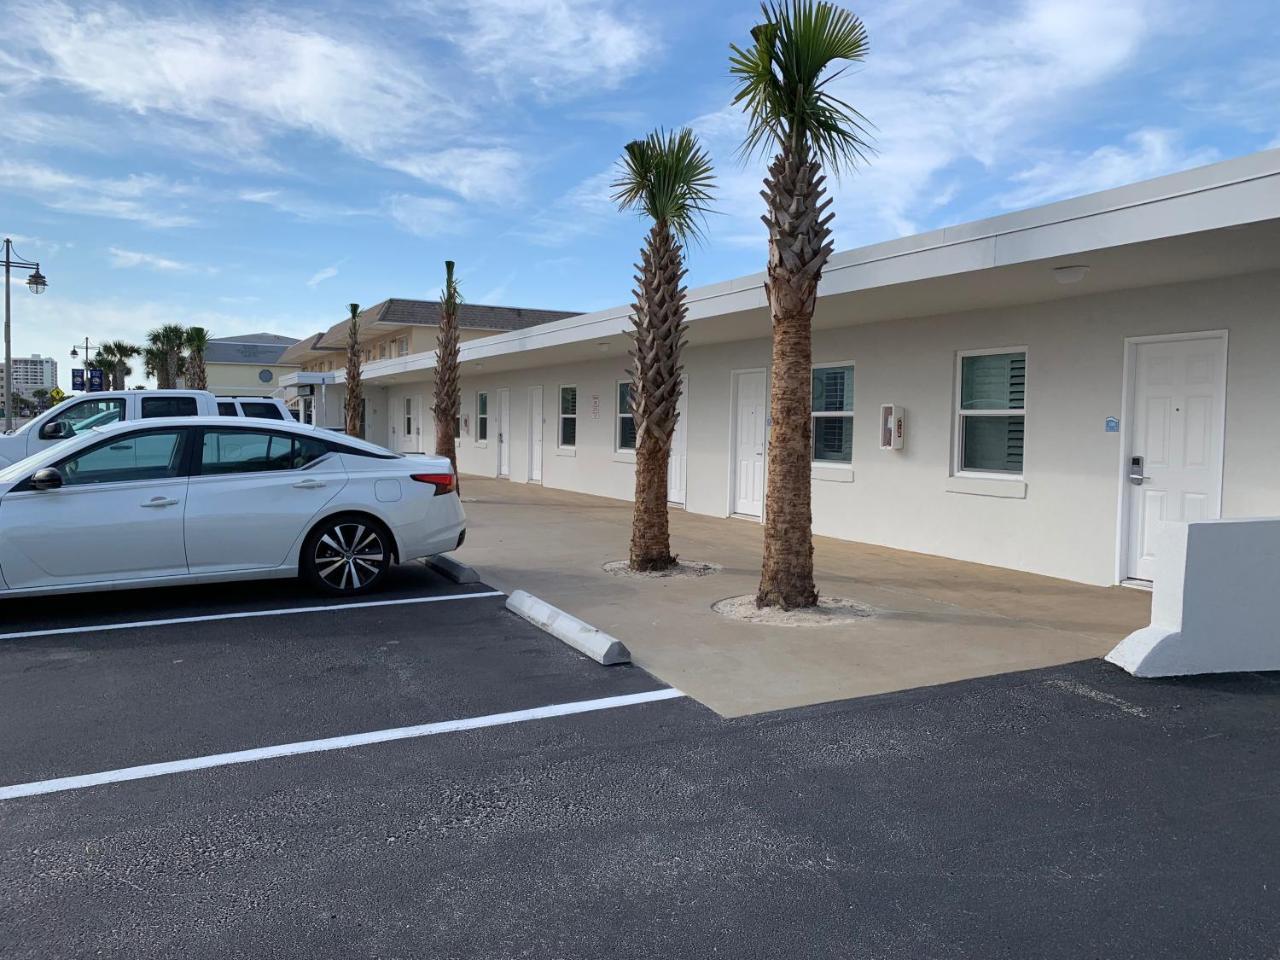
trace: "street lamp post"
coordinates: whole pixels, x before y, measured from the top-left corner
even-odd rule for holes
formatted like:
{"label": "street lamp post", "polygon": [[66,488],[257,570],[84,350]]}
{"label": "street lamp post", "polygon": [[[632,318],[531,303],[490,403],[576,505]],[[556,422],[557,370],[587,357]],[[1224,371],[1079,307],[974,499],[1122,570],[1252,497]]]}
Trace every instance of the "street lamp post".
{"label": "street lamp post", "polygon": [[[91,354],[90,339],[87,335],[83,342],[84,352],[84,367],[85,389],[88,393],[89,371],[89,362]],[[79,356],[78,344],[73,346],[70,352],[70,356],[74,362]]]}
{"label": "street lamp post", "polygon": [[41,274],[38,262],[28,262],[15,258],[11,239],[6,237],[3,243],[4,255],[4,301],[5,305],[4,328],[5,392],[4,403],[6,432],[13,429],[13,382],[11,336],[10,272],[13,267],[33,270],[26,282],[29,289],[33,294],[42,294],[47,286],[46,278]]}

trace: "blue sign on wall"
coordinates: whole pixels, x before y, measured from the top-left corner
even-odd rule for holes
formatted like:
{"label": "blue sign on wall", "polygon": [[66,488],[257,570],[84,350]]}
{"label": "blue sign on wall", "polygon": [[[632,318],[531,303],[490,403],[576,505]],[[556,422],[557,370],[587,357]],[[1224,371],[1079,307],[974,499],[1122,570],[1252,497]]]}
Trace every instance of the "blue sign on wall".
{"label": "blue sign on wall", "polygon": [[73,391],[84,391],[85,387],[85,383],[84,370],[76,368],[71,370],[71,383]]}
{"label": "blue sign on wall", "polygon": [[1120,422],[1118,418],[1114,417],[1108,417],[1105,422],[1105,432],[1110,433],[1118,433],[1120,429]]}
{"label": "blue sign on wall", "polygon": [[104,371],[99,368],[94,368],[89,370],[89,392],[102,391],[104,388]]}

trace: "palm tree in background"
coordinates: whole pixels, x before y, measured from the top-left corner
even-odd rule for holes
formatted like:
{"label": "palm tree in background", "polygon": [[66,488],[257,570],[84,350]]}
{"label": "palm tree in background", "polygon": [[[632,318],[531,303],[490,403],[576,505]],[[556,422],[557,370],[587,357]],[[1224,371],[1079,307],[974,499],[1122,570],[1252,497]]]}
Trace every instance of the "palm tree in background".
{"label": "palm tree in background", "polygon": [[652,221],[637,268],[632,319],[632,365],[629,398],[636,438],[635,497],[629,559],[630,568],[638,571],[665,570],[677,563],[670,549],[668,506],[668,469],[671,441],[677,422],[682,383],[681,355],[684,342],[685,301],[683,243],[699,236],[702,218],[708,213],[714,179],[710,158],[689,128],[667,133],[659,130],[626,145],[613,197],[622,209],[637,210]]}
{"label": "palm tree in background", "polygon": [[104,386],[109,387],[112,381],[111,377],[114,362],[100,347],[95,352],[92,358],[87,357],[84,364],[86,372],[86,389],[88,389],[88,371],[92,369],[98,369],[103,371]]}
{"label": "palm tree in background", "polygon": [[106,360],[110,366],[103,367],[107,372],[111,390],[125,390],[125,379],[133,373],[129,360],[140,355],[141,348],[121,340],[114,340],[102,345],[98,352],[98,356]]}
{"label": "palm tree in background", "polygon": [[195,390],[208,390],[207,373],[204,357],[210,339],[208,332],[205,328],[196,326],[187,328],[185,338],[185,346],[187,350],[186,381],[188,388]]}
{"label": "palm tree in background", "polygon": [[179,376],[183,373],[185,362],[183,351],[186,344],[186,329],[178,324],[166,324],[148,333],[148,344],[151,350],[144,350],[144,358],[147,364],[147,373],[156,377],[158,389],[172,389],[176,387]]}
{"label": "palm tree in background", "polygon": [[830,200],[825,198],[823,168],[836,172],[865,158],[869,150],[865,117],[831,93],[829,85],[844,69],[828,70],[833,64],[863,61],[869,48],[865,27],[855,15],[829,2],[786,0],[762,5],[763,21],[751,30],[752,46],[731,45],[730,69],[738,88],[733,102],[743,108],[749,121],[742,154],[773,156],[764,181],[769,250],[766,287],[773,328],[769,439],[763,566],[756,604],[787,609],[817,605],[813,571],[811,492],[811,330],[817,287],[832,250]]}
{"label": "palm tree in background", "polygon": [[433,406],[433,414],[435,425],[435,454],[448,458],[457,475],[457,463],[455,425],[460,414],[459,355],[459,339],[458,310],[462,299],[454,273],[455,261],[445,261],[445,285],[441,293],[440,306],[441,313],[437,343]]}
{"label": "palm tree in background", "polygon": [[348,329],[345,383],[345,430],[348,435],[362,437],[361,424],[362,391],[361,376],[360,329],[358,318],[360,309],[358,304],[352,302],[349,306],[351,316]]}

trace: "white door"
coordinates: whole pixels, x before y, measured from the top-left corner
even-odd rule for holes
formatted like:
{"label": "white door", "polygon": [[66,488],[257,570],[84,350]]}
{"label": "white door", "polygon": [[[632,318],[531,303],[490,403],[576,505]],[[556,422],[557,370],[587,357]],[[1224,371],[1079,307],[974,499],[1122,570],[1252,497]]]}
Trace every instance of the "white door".
{"label": "white door", "polygon": [[187,430],[161,429],[135,435],[116,436],[54,465],[64,476],[64,486],[50,491],[16,490],[0,499],[0,566],[11,589],[183,575],[188,571],[183,535],[183,517],[188,485],[183,465]]}
{"label": "white door", "polygon": [[323,445],[308,439],[264,431],[231,428],[205,430],[189,484],[185,522],[187,557],[192,574],[278,567],[321,509],[342,490],[348,479],[337,455],[327,454]]}
{"label": "white door", "polygon": [[1133,397],[1127,465],[1127,575],[1133,579],[1152,580],[1160,528],[1167,522],[1190,522],[1219,517],[1222,464],[1226,342],[1220,334],[1197,338],[1138,342],[1133,355]]}
{"label": "white door", "polygon": [[765,474],[765,449],[767,430],[767,412],[766,377],[764,371],[735,372],[735,423],[733,513],[762,518],[763,509]]}
{"label": "white door", "polygon": [[543,443],[545,416],[544,411],[543,387],[539,385],[529,389],[528,423],[529,445],[529,482],[542,483],[543,463]]}
{"label": "white door", "polygon": [[498,473],[500,477],[510,477],[510,392],[508,388],[499,388],[498,393]]}
{"label": "white door", "polygon": [[396,421],[393,425],[393,431],[397,436],[396,444],[394,449],[402,453],[422,452],[422,446],[420,440],[421,427],[419,413],[419,403],[417,397],[407,396],[401,402]]}
{"label": "white door", "polygon": [[687,461],[688,376],[682,378],[682,389],[677,409],[678,417],[673,433],[669,458],[668,481],[668,501],[673,504],[684,505],[686,501]]}

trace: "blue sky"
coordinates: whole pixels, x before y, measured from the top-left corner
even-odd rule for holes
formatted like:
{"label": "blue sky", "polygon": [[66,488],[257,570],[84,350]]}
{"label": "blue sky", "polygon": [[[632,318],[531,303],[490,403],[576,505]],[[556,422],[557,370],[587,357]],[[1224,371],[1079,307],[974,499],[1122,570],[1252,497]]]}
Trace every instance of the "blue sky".
{"label": "blue sky", "polygon": [[[712,151],[721,180],[707,243],[690,251],[690,283],[704,283],[762,269],[765,256],[758,195],[762,164],[738,162],[741,116],[731,107],[726,45],[745,40],[758,8],[753,3],[586,0],[388,0],[377,4],[55,3],[10,6],[0,56],[0,234],[14,236],[21,254],[41,261],[51,286],[40,299],[15,290],[15,353],[53,355],[67,386],[70,346],[86,337],[139,339],[160,322],[203,323],[216,337],[261,330],[303,336],[339,320],[347,303],[437,294],[446,258],[457,259],[465,297],[472,301],[588,311],[625,302],[643,225],[607,200],[613,164],[625,142],[659,126],[693,125]],[[876,123],[877,156],[834,186],[838,247],[844,248],[1024,207],[1280,145],[1280,23],[1271,0],[1025,0],[880,0],[851,6],[868,24],[871,56],[840,80],[842,94]]]}

